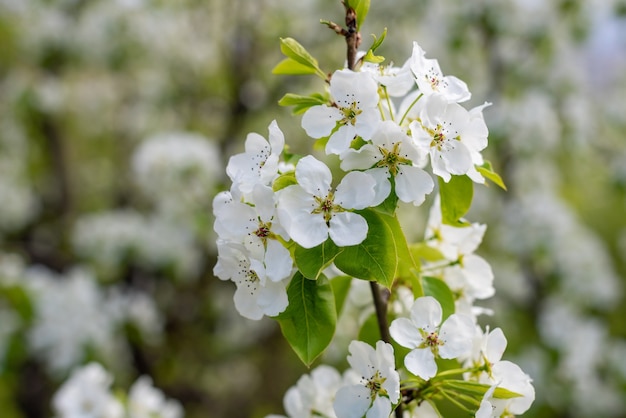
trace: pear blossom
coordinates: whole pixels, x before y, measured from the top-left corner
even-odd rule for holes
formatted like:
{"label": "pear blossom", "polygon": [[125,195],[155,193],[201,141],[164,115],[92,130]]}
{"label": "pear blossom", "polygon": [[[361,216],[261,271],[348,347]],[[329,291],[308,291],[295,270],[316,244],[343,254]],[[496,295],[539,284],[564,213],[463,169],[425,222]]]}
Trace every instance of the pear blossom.
{"label": "pear blossom", "polygon": [[110,387],[114,379],[99,363],[90,363],[73,371],[70,377],[60,388],[53,397],[52,405],[57,418],[83,418],[87,417],[100,418],[124,418],[124,408],[111,392]]}
{"label": "pear blossom", "polygon": [[423,98],[415,105],[419,111],[419,117],[408,125],[412,136],[419,150],[424,153],[429,154],[433,173],[441,177],[448,183],[452,175],[467,175],[475,182],[484,184],[484,179],[476,169],[474,165],[483,161],[480,153],[487,145],[487,139],[488,131],[480,110],[484,105],[477,110],[469,111],[457,103],[449,103],[441,94],[434,94]]}
{"label": "pear blossom", "polygon": [[341,168],[346,171],[357,169],[367,169],[366,172],[377,178],[376,191],[376,202],[381,202],[390,194],[392,186],[389,178],[393,177],[395,186],[395,193],[401,201],[420,205],[425,200],[425,196],[433,190],[434,183],[430,175],[414,164],[420,159],[418,151],[410,139],[397,124],[391,121],[385,121],[380,124],[379,128],[372,138],[371,143],[363,145],[359,150],[348,149],[342,156]]}
{"label": "pear blossom", "polygon": [[[535,391],[532,385],[532,379],[526,374],[521,369],[518,365],[509,361],[499,361],[491,367],[492,377],[488,379],[484,379],[480,382],[493,385],[486,393],[476,414],[476,418],[492,418],[509,417],[522,414],[526,412],[534,401],[535,397]],[[496,387],[500,387],[516,393],[520,396],[507,399],[493,398],[493,393]]]}
{"label": "pear blossom", "polygon": [[474,380],[480,380],[483,375],[491,378],[491,367],[495,364],[500,361],[507,345],[507,340],[503,332],[500,328],[496,328],[490,332],[488,326],[484,333],[479,326],[476,326],[473,341],[473,345],[470,353],[464,362],[465,367],[472,368],[475,370],[468,376]]}
{"label": "pear blossom", "polygon": [[465,82],[453,76],[444,76],[436,59],[426,59],[424,50],[414,41],[412,55],[409,60],[410,64],[410,68],[415,77],[415,81],[421,93],[426,96],[437,93],[442,95],[446,101],[460,103],[470,99],[471,95]]}
{"label": "pear blossom", "polygon": [[164,393],[153,386],[152,379],[148,376],[140,376],[137,380],[130,388],[128,396],[128,404],[129,418],[183,418],[183,409],[179,402],[171,399],[166,399]]}
{"label": "pear blossom", "polygon": [[457,311],[462,308],[464,312],[469,314],[478,312],[478,309],[471,306],[476,299],[486,299],[494,295],[495,289],[493,285],[494,275],[489,263],[481,257],[473,253],[479,246],[486,230],[486,224],[472,223],[466,226],[458,227],[442,224],[440,200],[438,196],[431,208],[426,230],[426,244],[439,250],[445,258],[442,262],[428,263],[428,268],[432,270],[432,274],[441,277],[457,296]]}
{"label": "pear blossom", "polygon": [[340,388],[337,392],[334,403],[334,410],[338,418],[388,418],[392,410],[392,405],[398,402],[400,398],[400,378],[398,373],[395,369],[394,351],[391,345],[382,341],[377,341],[375,349],[366,343],[359,341],[352,341],[349,346],[349,352],[348,361],[352,369],[360,378],[352,384]]}
{"label": "pear blossom", "polygon": [[268,140],[259,134],[254,132],[247,135],[245,143],[245,151],[230,157],[226,170],[229,177],[235,186],[244,194],[251,193],[256,184],[269,185],[278,176],[279,158],[283,150],[285,142],[284,135],[275,120],[270,123],[268,128],[269,132],[269,136]]}
{"label": "pear blossom", "polygon": [[215,216],[214,228],[221,240],[236,243],[243,245],[253,258],[263,262],[269,279],[276,282],[281,281],[291,274],[293,263],[289,252],[277,239],[289,240],[287,233],[277,221],[274,193],[270,187],[258,184],[251,190],[250,201],[245,203],[233,199],[232,193],[226,191],[218,193],[213,202],[213,212]]}
{"label": "pear blossom", "polygon": [[346,175],[335,189],[331,188],[332,175],[330,169],[323,163],[310,155],[301,159],[296,166],[295,176],[298,184],[289,186],[281,190],[278,199],[278,218],[292,239],[304,248],[312,248],[322,243],[330,236],[331,240],[339,246],[348,246],[360,244],[367,236],[368,224],[362,216],[348,210],[353,209],[363,209],[372,205],[375,201],[375,192],[376,180],[371,176],[362,172],[351,172]]}
{"label": "pear blossom", "polygon": [[[337,391],[344,383],[343,378],[336,369],[326,365],[320,365],[307,375],[303,375],[298,381],[296,385],[288,389],[284,396],[283,403],[288,418],[314,418],[318,417],[333,418],[337,418],[333,409],[333,402]],[[286,418],[285,416],[279,415],[270,415],[265,418]]]}
{"label": "pear blossom", "polygon": [[379,98],[378,93],[378,85],[370,73],[366,72],[355,72],[346,69],[333,72],[330,82],[330,93],[332,100],[332,105],[320,105],[309,108],[304,114],[302,120],[302,127],[311,138],[321,138],[330,135],[326,148],[326,154],[340,154],[349,148],[351,142],[356,136],[360,136],[365,140],[369,140],[375,131],[381,119],[380,113],[377,107]]}
{"label": "pear blossom", "polygon": [[273,281],[268,278],[265,265],[260,261],[250,257],[249,253],[244,246],[218,240],[218,260],[214,268],[214,275],[223,280],[232,280],[237,286],[234,296],[235,307],[240,314],[246,318],[256,320],[260,319],[265,315],[274,316],[284,311],[288,304],[286,286],[289,278],[279,281]]}
{"label": "pear blossom", "polygon": [[410,60],[407,60],[402,67],[397,67],[392,64],[388,65],[374,64],[366,61],[361,68],[362,71],[369,72],[378,83],[380,85],[385,89],[386,94],[392,97],[400,97],[404,96],[415,86],[415,82],[413,74],[410,68]]}
{"label": "pear blossom", "polygon": [[426,296],[416,299],[411,309],[410,318],[397,318],[390,324],[390,333],[393,339],[402,346],[412,349],[403,360],[408,371],[426,380],[435,376],[437,372],[436,358],[453,359],[464,355],[472,349],[473,323],[470,317],[460,314],[452,314],[442,323],[442,309],[440,304],[434,297]]}

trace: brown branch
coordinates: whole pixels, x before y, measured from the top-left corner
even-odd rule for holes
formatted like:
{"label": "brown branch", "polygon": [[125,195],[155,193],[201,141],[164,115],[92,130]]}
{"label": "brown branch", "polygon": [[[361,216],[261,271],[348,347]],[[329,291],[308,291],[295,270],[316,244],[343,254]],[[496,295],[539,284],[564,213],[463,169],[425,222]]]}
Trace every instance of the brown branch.
{"label": "brown branch", "polygon": [[391,340],[389,332],[389,327],[387,321],[387,308],[389,296],[390,295],[389,290],[381,287],[375,282],[371,280],[370,286],[376,311],[378,325],[382,340],[389,344]]}
{"label": "brown branch", "polygon": [[348,69],[353,70],[355,69],[357,51],[360,44],[361,38],[357,28],[357,18],[355,10],[351,8],[347,7],[346,10],[346,17],[345,19],[347,28],[347,32],[345,36],[347,47],[347,57]]}

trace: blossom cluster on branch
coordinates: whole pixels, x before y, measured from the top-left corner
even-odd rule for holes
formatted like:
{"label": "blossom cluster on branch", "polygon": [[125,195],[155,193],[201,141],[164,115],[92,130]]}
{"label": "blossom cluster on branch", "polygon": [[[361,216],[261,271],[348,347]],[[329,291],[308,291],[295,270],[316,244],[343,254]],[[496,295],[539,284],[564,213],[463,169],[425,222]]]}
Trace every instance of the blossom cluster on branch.
{"label": "blossom cluster on branch", "polygon": [[[378,339],[366,342],[355,340],[349,344],[348,369],[342,376],[330,366],[318,366],[285,395],[285,410],[290,417],[387,418],[391,415],[417,417],[436,414],[445,402],[478,417],[505,417],[525,413],[535,398],[530,378],[515,363],[501,359],[507,343],[501,328],[482,330],[477,315],[488,312],[473,304],[494,294],[490,264],[474,253],[486,231],[484,225],[469,223],[464,217],[472,202],[474,184],[489,180],[503,188],[505,184],[481,153],[488,145],[488,130],[482,112],[490,103],[467,109],[461,104],[472,97],[466,83],[453,76],[443,74],[436,59],[429,58],[416,41],[404,66],[382,65],[384,58],[374,54],[385,38],[386,30],[367,51],[357,53],[360,36],[353,37],[368,12],[369,1],[345,1],[347,30],[331,22],[322,22],[346,38],[348,49],[347,67],[327,74],[301,44],[291,38],[281,39],[281,50],[286,57],[273,71],[279,74],[314,74],[323,79],[328,89],[308,96],[286,94],[279,103],[302,114],[302,128],[326,154],[328,164],[313,155],[292,155],[276,120],[270,124],[268,138],[252,132],[246,139],[244,152],[231,157],[226,170],[233,186],[217,195],[213,203],[218,259],[213,272],[218,278],[235,282],[234,304],[243,317],[258,320],[265,316],[276,318],[287,341],[305,364],[310,365],[327,348],[335,333],[337,315],[353,279],[370,281],[378,326]],[[402,204],[419,206],[436,193],[424,241],[408,243],[396,209]],[[400,288],[410,289],[411,301],[406,312],[390,312],[388,303]]]}

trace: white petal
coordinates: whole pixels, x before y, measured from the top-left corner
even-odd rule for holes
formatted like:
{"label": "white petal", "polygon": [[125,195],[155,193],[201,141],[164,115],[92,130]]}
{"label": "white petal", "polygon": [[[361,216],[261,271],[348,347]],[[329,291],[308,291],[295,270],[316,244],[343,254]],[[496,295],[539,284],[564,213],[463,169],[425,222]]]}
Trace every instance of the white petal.
{"label": "white petal", "polygon": [[277,282],[267,281],[264,287],[261,287],[258,292],[256,303],[264,314],[270,316],[275,316],[284,311],[288,305],[288,299],[286,289],[285,282]]}
{"label": "white petal", "polygon": [[472,296],[478,299],[485,299],[494,295],[495,291],[493,284],[494,276],[491,267],[488,262],[481,257],[474,254],[471,254],[463,257],[463,268],[465,275]]}
{"label": "white petal", "polygon": [[415,326],[429,332],[434,332],[441,322],[442,318],[442,309],[440,303],[434,298],[430,296],[427,296],[416,299],[411,309],[410,317]]}
{"label": "white petal", "polygon": [[360,115],[358,115],[355,124],[356,133],[360,136],[365,140],[371,139],[374,134],[377,130],[381,122],[381,118],[379,110],[375,108],[370,109],[364,109]]}
{"label": "white petal", "polygon": [[329,228],[324,220],[323,215],[319,214],[313,215],[307,214],[302,216],[294,217],[288,232],[292,239],[304,248],[312,248],[324,242],[328,238]]}
{"label": "white petal", "polygon": [[484,354],[491,363],[495,363],[500,361],[503,354],[505,350],[507,345],[507,341],[505,336],[503,332],[500,328],[497,328],[492,331],[488,335]]}
{"label": "white petal", "polygon": [[369,389],[362,385],[354,385],[350,386],[345,386],[339,389],[337,392],[333,406],[335,412],[338,418],[362,418],[370,406],[371,402]]}
{"label": "white petal", "polygon": [[339,212],[341,213],[334,214],[330,221],[330,226],[328,230],[330,237],[336,245],[340,247],[356,245],[364,241],[367,235],[368,229],[367,221],[360,215],[350,212]]}
{"label": "white petal", "polygon": [[254,320],[259,320],[265,315],[257,303],[256,289],[252,290],[248,289],[245,285],[243,286],[238,285],[234,295],[234,301],[235,307],[240,314],[246,318]]}
{"label": "white petal", "polygon": [[404,360],[404,363],[406,367],[410,372],[423,379],[427,380],[436,375],[437,371],[437,365],[433,354],[430,348],[425,348],[421,349],[415,349],[408,353]]}
{"label": "white petal", "polygon": [[366,418],[389,418],[391,411],[391,403],[389,399],[385,397],[378,396],[374,401],[370,409],[367,411]]}
{"label": "white petal", "polygon": [[404,202],[411,203],[417,206],[423,203],[427,194],[431,193],[434,187],[434,183],[430,175],[418,167],[405,165],[401,165],[395,178],[396,185],[395,186],[396,193],[399,199]]}
{"label": "white petal", "polygon": [[455,175],[462,175],[467,173],[473,165],[470,153],[466,146],[460,141],[452,139],[443,151],[442,149],[441,155],[445,164],[446,171]]}
{"label": "white petal", "polygon": [[299,185],[291,185],[281,191],[278,199],[277,214],[281,224],[292,239],[305,248],[311,248],[321,243],[327,239],[328,235],[328,227],[325,222],[322,214],[311,214],[316,204],[313,196],[309,194]]}
{"label": "white petal", "polygon": [[444,79],[447,85],[442,91],[442,92],[450,102],[458,102],[458,103],[466,101],[471,98],[471,94],[466,83],[454,76],[445,76]]}
{"label": "white petal", "polygon": [[330,189],[332,178],[331,170],[322,162],[311,155],[308,155],[299,160],[296,166],[296,178],[300,186],[307,192],[312,195],[320,197],[325,197]]}
{"label": "white petal", "polygon": [[439,353],[442,358],[449,359],[455,358],[469,354],[472,348],[474,332],[474,325],[472,319],[466,315],[456,314],[452,314],[444,322],[441,327],[439,334],[440,339],[445,343],[439,348]]}
{"label": "white petal", "polygon": [[308,193],[299,185],[294,185],[284,188],[279,192],[277,208],[277,215],[281,224],[285,229],[289,233],[295,218],[299,219],[311,214],[316,205],[313,195]]}
{"label": "white petal", "polygon": [[535,398],[535,391],[531,383],[530,377],[524,373],[518,365],[509,361],[501,361],[493,365],[492,369],[493,375],[496,380],[502,382],[499,386],[520,394],[524,396],[510,399],[508,409],[512,413],[516,415],[522,414],[528,410]]}
{"label": "white petal", "polygon": [[335,204],[347,209],[363,209],[370,206],[374,200],[375,196],[375,189],[376,182],[373,177],[366,173],[353,171],[346,174],[337,187],[334,200]]}
{"label": "white petal", "polygon": [[373,347],[362,341],[354,340],[350,342],[348,349],[350,354],[347,359],[351,367],[362,376],[368,377],[372,372],[370,367],[375,364],[376,353]]}
{"label": "white petal", "polygon": [[418,329],[414,323],[407,318],[397,318],[390,324],[390,335],[400,345],[407,348],[416,348],[424,341]]}
{"label": "white petal", "polygon": [[329,135],[335,127],[338,121],[342,119],[342,114],[340,110],[336,108],[323,105],[310,107],[303,115],[301,125],[308,135],[313,138],[321,138]]}
{"label": "white petal", "polygon": [[277,282],[282,280],[290,276],[292,270],[293,264],[289,251],[279,242],[272,239],[268,239],[266,245],[267,245],[265,258],[266,272],[267,277],[272,281]]}
{"label": "white petal", "polygon": [[267,222],[271,221],[275,214],[276,210],[274,199],[275,194],[271,187],[266,186],[259,184],[254,186],[252,193],[252,201],[254,204],[257,215],[263,222]]}
{"label": "white petal", "polygon": [[367,144],[358,149],[360,150],[349,149],[340,156],[342,160],[340,166],[343,171],[349,171],[357,169],[366,169],[370,168],[380,160],[381,158],[379,150],[373,144]]}
{"label": "white petal", "polygon": [[340,155],[345,152],[349,149],[350,145],[356,134],[356,130],[354,126],[350,124],[340,126],[338,130],[330,136],[325,148],[325,152],[328,154],[335,154]]}
{"label": "white petal", "polygon": [[387,198],[391,192],[391,183],[389,179],[390,175],[389,170],[386,168],[380,167],[382,168],[374,168],[366,171],[367,174],[373,177],[376,183],[375,186],[375,196],[372,203],[369,205],[372,207],[377,206],[383,202]]}
{"label": "white petal", "polygon": [[283,132],[281,130],[278,125],[275,119],[270,123],[269,128],[269,142],[271,146],[272,152],[274,154],[278,154],[282,152],[284,145],[285,141]]}
{"label": "white petal", "polygon": [[346,69],[336,71],[332,75],[330,83],[330,93],[337,104],[341,107],[349,107],[356,102],[360,109],[377,107],[378,98],[378,87],[376,82],[368,72],[355,72]]}

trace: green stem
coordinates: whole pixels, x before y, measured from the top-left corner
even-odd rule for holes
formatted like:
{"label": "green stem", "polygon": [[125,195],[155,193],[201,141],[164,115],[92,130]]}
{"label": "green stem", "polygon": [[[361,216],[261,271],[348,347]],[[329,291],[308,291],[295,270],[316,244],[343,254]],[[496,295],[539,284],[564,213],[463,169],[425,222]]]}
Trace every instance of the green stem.
{"label": "green stem", "polygon": [[399,125],[403,125],[402,124],[409,112],[412,108],[420,99],[423,95],[423,93],[421,93],[411,104],[407,109],[403,115],[399,123]]}

